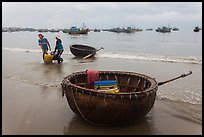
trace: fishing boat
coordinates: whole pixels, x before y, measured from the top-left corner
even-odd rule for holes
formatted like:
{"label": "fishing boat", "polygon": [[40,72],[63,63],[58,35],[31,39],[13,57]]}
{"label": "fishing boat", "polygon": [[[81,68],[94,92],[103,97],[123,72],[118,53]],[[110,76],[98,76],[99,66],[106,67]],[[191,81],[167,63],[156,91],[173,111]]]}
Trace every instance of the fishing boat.
{"label": "fishing boat", "polygon": [[164,33],[168,33],[172,31],[170,30],[173,28],[163,26],[162,28],[160,27],[156,29],[156,32]]}
{"label": "fishing boat", "polygon": [[155,79],[143,74],[138,73],[134,72],[116,71],[98,71],[99,77],[99,81],[110,80],[115,80],[118,84],[119,92],[115,93],[109,92],[102,92],[96,89],[87,88],[87,75],[86,71],[79,71],[81,72],[76,72],[69,75],[63,79],[62,84],[62,96],[66,95],[67,100],[70,107],[73,112],[86,121],[92,124],[99,125],[109,126],[110,125],[121,125],[135,122],[139,120],[145,116],[151,110],[154,105],[157,90],[159,86],[171,81],[175,80],[179,78],[182,78],[192,73],[191,71],[187,74],[182,74],[181,76],[162,82],[157,83]]}
{"label": "fishing boat", "polygon": [[152,31],[154,29],[150,28],[147,28],[146,31]]}
{"label": "fishing boat", "polygon": [[72,34],[88,34],[89,29],[88,28],[86,29],[82,28],[82,29],[75,27],[77,26],[73,26],[69,29],[71,30],[67,33]]}
{"label": "fishing boat", "polygon": [[96,32],[100,32],[100,29],[95,29],[92,31]]}
{"label": "fishing boat", "polygon": [[198,26],[194,28],[193,31],[195,32],[199,32],[200,30],[200,28]]}
{"label": "fishing boat", "polygon": [[90,29],[86,28],[85,24],[83,22],[83,27],[81,28],[79,28],[75,26],[71,26],[68,32],[70,34],[88,34],[89,30]]}
{"label": "fishing boat", "polygon": [[179,29],[175,27],[171,30],[174,31],[179,31]]}
{"label": "fishing boat", "polygon": [[94,47],[82,44],[72,44],[74,45],[70,45],[70,50],[73,55],[77,57],[84,57],[90,54],[92,54],[92,58],[95,54],[96,48],[94,48]]}

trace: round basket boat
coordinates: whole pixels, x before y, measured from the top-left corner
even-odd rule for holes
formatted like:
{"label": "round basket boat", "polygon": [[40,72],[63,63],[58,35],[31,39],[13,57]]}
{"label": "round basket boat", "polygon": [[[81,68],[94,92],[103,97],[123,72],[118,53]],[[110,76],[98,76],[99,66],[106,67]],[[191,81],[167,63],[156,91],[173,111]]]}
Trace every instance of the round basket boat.
{"label": "round basket boat", "polygon": [[97,51],[95,50],[97,49],[91,46],[79,44],[72,44],[74,45],[70,45],[70,50],[73,55],[77,57],[84,57],[90,54],[92,54],[93,57],[95,54],[94,52]]}
{"label": "round basket boat", "polygon": [[86,88],[87,78],[86,70],[85,71],[77,72],[69,75],[63,79],[62,84],[63,93],[65,94],[69,105],[73,112],[87,121],[93,124],[102,125],[118,125],[135,122],[143,117],[150,111],[153,106],[155,101],[156,93],[158,86],[157,82],[152,78],[148,76],[141,74],[133,72],[115,71],[99,71],[99,80],[115,80],[117,81],[120,92],[116,93],[112,93],[102,92],[94,89],[90,89]]}

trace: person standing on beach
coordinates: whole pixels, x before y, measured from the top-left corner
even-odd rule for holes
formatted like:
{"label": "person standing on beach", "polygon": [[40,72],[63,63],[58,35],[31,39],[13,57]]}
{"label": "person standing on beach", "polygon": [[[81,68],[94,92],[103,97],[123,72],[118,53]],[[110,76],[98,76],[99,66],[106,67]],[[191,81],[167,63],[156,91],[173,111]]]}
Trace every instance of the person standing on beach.
{"label": "person standing on beach", "polygon": [[[62,60],[61,56],[64,50],[62,43],[62,42],[59,35],[56,35],[56,44],[54,52],[55,57],[57,58],[58,62],[58,63],[63,62],[63,58]],[[57,54],[55,56],[55,53],[57,50]]]}
{"label": "person standing on beach", "polygon": [[42,34],[38,34],[39,39],[38,42],[38,43],[42,50],[43,54],[43,61],[44,59],[44,54],[48,54],[48,47],[51,52],[51,47],[48,40],[47,41],[47,37],[46,39]]}

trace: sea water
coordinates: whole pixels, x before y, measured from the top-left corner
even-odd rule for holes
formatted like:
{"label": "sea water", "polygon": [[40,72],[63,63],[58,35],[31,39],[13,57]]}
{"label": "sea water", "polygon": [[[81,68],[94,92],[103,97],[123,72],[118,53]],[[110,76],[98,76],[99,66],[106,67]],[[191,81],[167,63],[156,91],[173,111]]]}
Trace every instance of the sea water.
{"label": "sea water", "polygon": [[[177,80],[177,82],[169,83],[160,87],[159,88],[158,96],[167,98],[169,99],[185,101],[196,104],[201,104],[202,100],[202,31],[196,33],[191,30],[181,30],[168,33],[159,33],[153,30],[154,31],[146,31],[131,33],[117,33],[105,31],[95,32],[91,31],[86,35],[70,35],[65,33],[59,32],[64,48],[64,52],[62,55],[64,61],[61,67],[58,71],[52,73],[49,79],[44,78],[42,75],[42,71],[46,71],[48,69],[58,69],[55,65],[47,66],[43,63],[41,50],[38,44],[38,32],[3,32],[2,35],[3,70],[3,76],[8,77],[8,76],[13,77],[17,76],[29,83],[34,83],[52,85],[58,85],[66,75],[76,71],[81,71],[88,68],[92,69],[92,68],[100,70],[115,70],[132,71],[149,75],[156,78],[158,82],[167,80],[178,76],[184,73],[193,72],[193,74],[183,79]],[[83,44],[95,47],[97,49],[103,47],[104,49],[97,52],[95,59],[89,62],[82,60],[75,59],[71,53],[69,47],[71,44]],[[49,40],[52,50],[54,50],[56,33],[47,32],[42,34]],[[18,62],[12,62],[12,58],[16,58],[16,57],[20,58],[19,61],[18,70],[14,69]],[[35,75],[30,74],[31,69],[37,71]],[[30,66],[29,70],[24,70],[25,66]],[[10,59],[10,65],[8,63]],[[41,68],[43,69],[36,69]]]}

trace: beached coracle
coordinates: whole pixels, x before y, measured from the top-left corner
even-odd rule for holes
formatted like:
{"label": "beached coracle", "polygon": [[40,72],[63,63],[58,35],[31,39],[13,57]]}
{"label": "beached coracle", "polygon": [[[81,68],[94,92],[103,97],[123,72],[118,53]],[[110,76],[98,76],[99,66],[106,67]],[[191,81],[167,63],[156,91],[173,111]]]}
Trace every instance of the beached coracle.
{"label": "beached coracle", "polygon": [[95,48],[91,46],[80,44],[72,44],[74,45],[70,45],[70,50],[73,55],[77,57],[84,57],[90,54],[92,54],[93,57],[95,54],[96,48]]}
{"label": "beached coracle", "polygon": [[154,104],[156,96],[156,92],[158,88],[158,86],[177,79],[191,74],[192,72],[188,74],[183,74],[180,76],[170,80],[163,82],[158,83],[155,79],[150,77],[146,75],[133,72],[115,71],[99,71],[99,80],[116,80],[120,91],[116,93],[99,92],[98,90],[86,88],[87,84],[87,74],[85,70],[80,72],[76,72],[69,75],[63,79],[62,84],[62,89],[63,95],[65,94],[69,105],[72,111],[85,120],[90,123],[98,125],[118,125],[130,123],[137,121],[146,115],[150,111]]}

